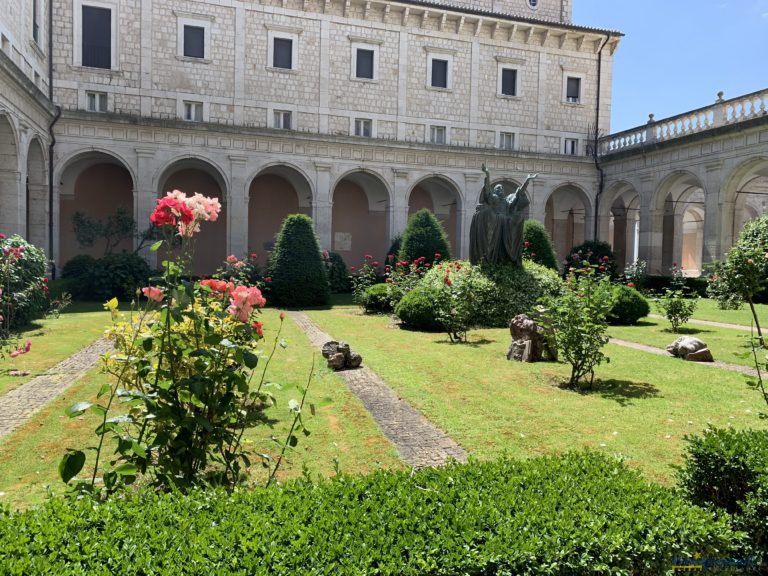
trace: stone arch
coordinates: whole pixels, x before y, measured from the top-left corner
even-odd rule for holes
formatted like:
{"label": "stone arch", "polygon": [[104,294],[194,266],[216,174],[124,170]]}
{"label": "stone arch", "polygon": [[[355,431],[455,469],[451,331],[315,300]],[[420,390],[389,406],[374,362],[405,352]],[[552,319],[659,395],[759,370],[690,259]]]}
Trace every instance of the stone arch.
{"label": "stone arch", "polygon": [[573,247],[580,244],[590,237],[590,227],[592,220],[592,205],[588,195],[579,185],[570,182],[558,185],[549,194],[545,203],[545,226],[552,239],[558,259],[562,261],[570,252]]}
{"label": "stone arch", "polygon": [[768,213],[768,157],[760,156],[745,160],[732,170],[723,187],[723,226],[722,249],[724,254],[732,246],[744,224],[749,220],[764,214]]}
{"label": "stone arch", "polygon": [[20,181],[21,175],[19,169],[19,147],[12,119],[6,115],[0,115],[0,231],[6,235],[23,232],[23,227],[21,214]]}
{"label": "stone arch", "polygon": [[[287,215],[295,213],[303,213],[311,216],[314,193],[311,181],[298,167],[287,163],[272,163],[261,168],[252,176],[248,189],[248,251],[260,254],[272,251],[275,237]],[[262,262],[267,262],[265,257]]]}
{"label": "stone arch", "polygon": [[[58,265],[65,265],[74,255],[87,254],[97,257],[103,256],[106,247],[103,240],[98,240],[93,246],[87,247],[80,246],[74,234],[73,218],[76,212],[80,212],[92,218],[104,221],[118,209],[124,209],[130,214],[134,214],[134,195],[135,181],[128,164],[114,154],[103,151],[89,151],[73,153],[57,167],[56,174],[59,182],[56,203],[55,221],[58,240],[55,258]],[[115,248],[116,252],[133,250],[133,239],[125,239]]]}
{"label": "stone arch", "polygon": [[389,216],[391,208],[391,192],[385,179],[373,171],[359,169],[350,171],[338,178],[332,189],[332,211],[331,226],[333,250],[339,253],[348,265],[357,266],[362,262],[364,255],[369,254],[383,262],[389,247]]}
{"label": "stone arch", "polygon": [[43,249],[48,250],[47,240],[48,210],[48,196],[47,167],[44,150],[41,140],[37,137],[33,137],[29,144],[27,156],[26,177],[26,199],[25,203],[26,209],[25,227],[27,240]]}
{"label": "stone arch", "polygon": [[[194,258],[191,273],[199,276],[212,274],[221,264],[227,255],[227,218],[228,182],[224,171],[209,160],[195,156],[186,155],[169,162],[159,172],[156,180],[158,197],[162,197],[169,191],[177,189],[189,195],[199,193],[205,196],[218,198],[222,207],[217,221],[202,223],[200,232],[194,236]],[[166,251],[160,254],[161,259],[166,257],[170,253]]]}
{"label": "stone arch", "polygon": [[459,186],[449,177],[442,175],[430,175],[419,179],[410,189],[407,199],[409,217],[420,209],[426,208],[435,214],[442,224],[448,236],[452,255],[457,257],[461,253],[460,241],[462,237],[461,220],[458,215],[462,213],[463,207],[463,198]]}

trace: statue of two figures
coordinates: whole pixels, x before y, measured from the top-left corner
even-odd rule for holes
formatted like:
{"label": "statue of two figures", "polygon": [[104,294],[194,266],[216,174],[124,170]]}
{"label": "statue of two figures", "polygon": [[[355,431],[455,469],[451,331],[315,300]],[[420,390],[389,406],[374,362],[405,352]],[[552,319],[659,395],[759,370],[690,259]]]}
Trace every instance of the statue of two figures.
{"label": "statue of two figures", "polygon": [[482,168],[485,173],[485,182],[476,211],[472,219],[470,231],[470,260],[474,265],[483,262],[493,264],[510,264],[521,267],[523,260],[523,230],[525,210],[530,204],[525,192],[530,181],[536,178],[539,174],[529,174],[523,184],[513,193],[506,195],[501,184],[492,187],[488,168],[483,164]]}

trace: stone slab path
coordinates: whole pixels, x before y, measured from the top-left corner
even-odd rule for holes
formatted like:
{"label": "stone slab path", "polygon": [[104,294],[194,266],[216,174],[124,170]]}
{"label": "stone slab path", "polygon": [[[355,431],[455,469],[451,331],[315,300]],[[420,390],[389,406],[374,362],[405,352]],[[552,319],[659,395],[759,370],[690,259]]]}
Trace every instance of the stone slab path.
{"label": "stone slab path", "polygon": [[99,359],[102,354],[112,348],[112,344],[104,339],[99,339],[51,368],[43,374],[8,392],[0,397],[0,438],[8,435],[24,423],[34,414],[82,377]]}
{"label": "stone slab path", "polygon": [[[358,397],[377,423],[386,437],[394,443],[404,461],[415,468],[441,465],[451,458],[464,463],[467,458],[466,452],[444,432],[431,423],[417,410],[401,398],[371,369],[364,366],[357,369],[336,372],[345,382],[352,393]],[[313,345],[319,348],[325,343],[335,339],[324,332],[303,312],[287,312],[293,321],[306,333]]]}
{"label": "stone slab path", "polygon": [[[689,319],[687,323],[723,328],[747,331],[752,331],[752,327],[739,324],[725,323],[713,321],[694,319]],[[660,319],[666,319],[663,316],[655,314],[649,314],[649,318]]]}
{"label": "stone slab path", "polygon": [[[634,349],[670,358],[674,358],[664,349],[628,341],[614,338],[610,338],[610,343],[625,347]],[[694,364],[736,372],[752,376],[757,376],[757,370],[744,366],[715,361],[716,362],[699,362]],[[679,360],[683,362],[686,360]]]}

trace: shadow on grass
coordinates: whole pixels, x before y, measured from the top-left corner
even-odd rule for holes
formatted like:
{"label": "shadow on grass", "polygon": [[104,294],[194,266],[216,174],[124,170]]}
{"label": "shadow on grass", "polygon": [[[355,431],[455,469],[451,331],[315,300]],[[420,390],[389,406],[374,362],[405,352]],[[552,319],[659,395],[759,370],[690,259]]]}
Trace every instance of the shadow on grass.
{"label": "shadow on grass", "polygon": [[695,328],[689,327],[680,327],[677,332],[673,332],[670,327],[662,330],[664,333],[679,337],[680,336],[700,334],[710,333],[714,331],[710,329]]}
{"label": "shadow on grass", "polygon": [[449,340],[446,335],[446,339],[436,340],[432,342],[439,344],[443,344],[459,346],[463,346],[473,348],[477,348],[484,345],[493,344],[498,341],[490,339],[484,338],[475,340],[471,340],[467,342],[453,342]]}
{"label": "shadow on grass", "polygon": [[597,380],[592,388],[580,391],[583,395],[596,394],[608,399],[613,400],[622,406],[628,406],[633,405],[633,400],[653,398],[658,398],[662,397],[658,388],[651,384],[624,380],[609,379],[611,380]]}

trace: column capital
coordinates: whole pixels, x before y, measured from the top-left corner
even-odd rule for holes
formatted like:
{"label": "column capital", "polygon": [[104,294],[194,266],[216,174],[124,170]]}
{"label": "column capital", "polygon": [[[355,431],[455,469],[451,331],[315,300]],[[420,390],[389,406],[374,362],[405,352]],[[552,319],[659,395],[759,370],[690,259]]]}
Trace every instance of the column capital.
{"label": "column capital", "polygon": [[247,156],[234,155],[230,155],[229,158],[230,162],[234,165],[242,165],[246,164],[247,160]]}
{"label": "column capital", "polygon": [[398,178],[407,179],[409,175],[410,172],[406,169],[393,168],[393,173],[396,178]]}
{"label": "column capital", "polygon": [[153,158],[156,154],[156,150],[151,148],[136,148],[135,151],[138,158],[142,159],[146,159]]}
{"label": "column capital", "polygon": [[319,162],[315,162],[315,167],[318,172],[330,172],[332,169],[332,164],[325,163]]}

